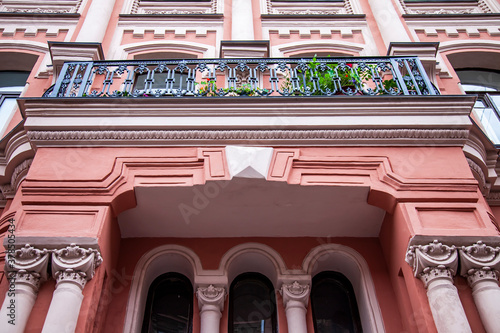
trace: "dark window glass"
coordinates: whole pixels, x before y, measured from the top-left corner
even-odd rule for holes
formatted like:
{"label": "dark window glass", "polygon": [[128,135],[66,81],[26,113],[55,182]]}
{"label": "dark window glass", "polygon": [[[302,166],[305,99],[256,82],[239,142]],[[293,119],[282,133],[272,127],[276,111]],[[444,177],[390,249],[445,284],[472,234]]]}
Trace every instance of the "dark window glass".
{"label": "dark window glass", "polygon": [[323,272],[316,275],[313,279],[311,293],[311,302],[315,331],[317,333],[355,333],[362,332],[360,318],[353,288],[348,279],[340,273],[336,272]]}
{"label": "dark window glass", "polygon": [[30,72],[26,71],[0,71],[0,88],[9,87],[23,86],[24,87],[28,78],[30,74]]}
{"label": "dark window glass", "polygon": [[459,78],[463,87],[466,92],[483,91],[481,92],[490,91],[500,91],[500,71],[496,71],[487,69],[475,68],[467,68],[463,69],[454,69]]}
{"label": "dark window glass", "polygon": [[274,288],[271,282],[264,275],[257,273],[246,273],[238,276],[231,285],[229,295],[229,327],[228,332],[233,333],[277,333],[276,314],[276,304]]}
{"label": "dark window glass", "polygon": [[192,329],[193,295],[193,289],[190,281],[183,275],[176,273],[168,273],[162,275],[153,281],[149,290],[148,295],[145,312],[142,331],[144,333],[191,333]]}

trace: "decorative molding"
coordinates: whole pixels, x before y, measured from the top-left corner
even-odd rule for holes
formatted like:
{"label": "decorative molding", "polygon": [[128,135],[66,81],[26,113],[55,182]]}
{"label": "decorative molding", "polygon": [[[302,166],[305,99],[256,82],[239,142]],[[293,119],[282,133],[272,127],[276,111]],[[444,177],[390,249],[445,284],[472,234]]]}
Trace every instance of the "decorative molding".
{"label": "decorative molding", "polygon": [[462,246],[459,250],[461,265],[461,269],[460,274],[467,278],[469,284],[472,288],[477,282],[485,280],[491,280],[498,281],[500,266],[500,247],[492,247],[487,245],[481,241],[479,241],[470,246]]}
{"label": "decorative molding", "polygon": [[431,15],[454,14],[470,14],[487,13],[491,13],[492,11],[489,7],[484,0],[480,0],[476,3],[472,2],[461,3],[453,2],[448,2],[444,1],[440,2],[407,2],[404,0],[400,0],[400,4],[405,14],[420,14]]}
{"label": "decorative molding", "polygon": [[407,12],[409,14],[424,14],[428,15],[430,14],[434,15],[451,14],[471,14],[476,13],[478,12],[474,9],[462,9],[464,10],[456,9],[446,9],[440,8],[442,9],[436,9],[418,10],[408,9]]}
{"label": "decorative molding", "polygon": [[203,311],[204,306],[209,305],[217,307],[222,312],[224,305],[224,300],[226,293],[224,288],[220,287],[216,287],[212,284],[207,287],[199,287],[196,294],[197,296],[200,310]]}
{"label": "decorative molding", "polygon": [[437,240],[432,241],[434,242],[424,245],[410,245],[406,255],[406,261],[413,269],[415,276],[420,278],[427,289],[429,283],[437,279],[444,278],[448,279],[451,281],[457,270],[458,264],[458,256],[456,248],[454,245],[450,246],[443,244]]}
{"label": "decorative molding", "polygon": [[144,11],[144,14],[161,15],[180,15],[201,14],[207,14],[211,13],[211,9],[203,10],[190,10],[192,11],[186,10],[180,10],[174,9],[172,10],[148,10]]}
{"label": "decorative molding", "polygon": [[80,247],[74,243],[64,248],[52,251],[52,269],[53,277],[58,281],[56,286],[63,282],[75,283],[83,290],[84,287],[87,281],[93,278],[96,268],[102,263],[102,259],[98,250],[89,248],[87,249]]}
{"label": "decorative molding", "polygon": [[474,176],[478,182],[479,184],[480,189],[483,195],[487,195],[489,191],[489,187],[484,173],[479,165],[471,159],[466,157],[466,159],[471,170]]}
{"label": "decorative molding", "polygon": [[[425,139],[431,140],[435,146],[441,144],[448,145],[453,144],[461,146],[468,136],[469,131],[464,129],[411,129],[350,129],[328,130],[115,130],[97,131],[93,130],[85,131],[28,131],[28,137],[36,146],[59,146],[76,144],[81,145],[85,142],[91,145],[93,141],[97,141],[104,145],[122,144],[141,141],[141,145],[155,146],[159,144],[178,145],[188,145],[194,142],[217,142],[218,144],[240,142],[266,145],[276,141],[289,143],[300,142],[304,145],[313,144],[336,144],[347,145],[358,144],[360,139],[369,144],[389,144],[422,145]],[[311,143],[302,141],[311,139]]]}
{"label": "decorative molding", "polygon": [[40,13],[47,14],[75,13],[79,11],[83,0],[75,0],[55,1],[51,0],[47,1],[23,1],[23,2],[12,0],[4,0],[0,2],[0,12],[16,13],[25,14],[36,14]]}
{"label": "decorative molding", "polygon": [[292,282],[294,283],[288,284],[283,284],[280,290],[281,295],[282,293],[283,299],[283,303],[287,309],[291,303],[289,301],[294,301],[300,303],[306,309],[308,305],[309,296],[310,292],[310,288],[309,284],[302,284],[297,281]]}
{"label": "decorative molding", "polygon": [[123,14],[137,14],[156,15],[160,14],[167,15],[192,14],[214,14],[219,12],[218,0],[215,0],[203,2],[156,2],[144,0],[128,0],[124,5],[124,9]]}
{"label": "decorative molding", "polygon": [[282,2],[270,0],[266,0],[266,5],[262,7],[264,10],[262,14],[292,15],[326,15],[349,14],[354,14],[353,7],[350,0],[345,0],[342,2],[334,2],[330,3],[326,2],[320,2],[316,3],[312,2]]}
{"label": "decorative molding", "polygon": [[9,278],[13,279],[17,283],[27,284],[32,287],[35,292],[37,291],[41,282],[47,279],[47,270],[49,259],[49,250],[45,249],[41,250],[36,248],[27,243],[25,246],[15,250],[13,255],[7,254],[5,264],[5,269],[8,273]]}
{"label": "decorative molding", "polygon": [[0,189],[2,194],[4,198],[9,199],[13,199],[20,184],[25,178],[32,163],[33,159],[29,159],[25,160],[15,167],[11,177],[11,182],[7,184],[0,185]]}

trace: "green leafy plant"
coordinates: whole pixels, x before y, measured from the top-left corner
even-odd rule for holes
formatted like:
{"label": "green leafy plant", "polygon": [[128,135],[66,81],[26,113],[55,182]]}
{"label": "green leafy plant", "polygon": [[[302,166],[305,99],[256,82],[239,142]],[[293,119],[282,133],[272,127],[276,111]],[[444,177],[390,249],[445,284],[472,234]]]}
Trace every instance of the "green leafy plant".
{"label": "green leafy plant", "polygon": [[216,96],[217,86],[215,80],[210,80],[212,79],[208,78],[206,80],[199,83],[194,83],[199,86],[198,87],[198,92],[200,95],[207,96]]}

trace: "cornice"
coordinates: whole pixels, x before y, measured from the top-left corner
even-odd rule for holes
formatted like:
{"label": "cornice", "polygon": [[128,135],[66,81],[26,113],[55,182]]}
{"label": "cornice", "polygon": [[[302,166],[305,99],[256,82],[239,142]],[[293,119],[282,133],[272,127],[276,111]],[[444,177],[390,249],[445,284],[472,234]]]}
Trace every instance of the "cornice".
{"label": "cornice", "polygon": [[326,145],[349,146],[362,144],[372,146],[376,145],[397,146],[420,146],[431,143],[435,145],[451,145],[462,146],[468,136],[468,130],[450,129],[363,129],[356,130],[345,129],[337,130],[140,130],[66,131],[29,131],[28,135],[30,139],[37,147],[82,145],[117,146],[190,146],[196,144],[216,145],[241,143],[256,145],[294,145],[311,146]]}
{"label": "cornice", "polygon": [[468,138],[471,124],[469,116],[475,97],[459,96],[390,97],[298,98],[170,98],[45,98],[39,99],[27,98],[18,100],[26,120],[25,128],[31,141],[36,147],[77,145],[127,146],[131,145],[152,146],[183,146],[197,144],[219,145],[240,143],[258,145],[333,145],[348,146],[361,144],[366,145],[426,145],[424,144],[463,146]]}

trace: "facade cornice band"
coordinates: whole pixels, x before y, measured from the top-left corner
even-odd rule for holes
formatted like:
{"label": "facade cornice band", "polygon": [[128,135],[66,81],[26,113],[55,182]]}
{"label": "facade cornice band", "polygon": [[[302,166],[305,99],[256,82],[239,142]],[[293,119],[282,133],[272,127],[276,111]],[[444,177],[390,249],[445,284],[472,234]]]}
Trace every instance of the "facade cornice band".
{"label": "facade cornice band", "polygon": [[195,144],[219,145],[236,143],[258,145],[288,145],[299,144],[303,146],[314,145],[326,145],[349,146],[357,145],[361,143],[372,146],[377,145],[390,145],[421,146],[427,144],[450,146],[463,146],[468,136],[468,130],[459,129],[340,129],[338,130],[118,130],[96,131],[29,131],[28,136],[33,144],[38,147],[53,146],[57,147],[77,145],[102,146],[126,146],[130,145],[151,146],[189,146]]}

